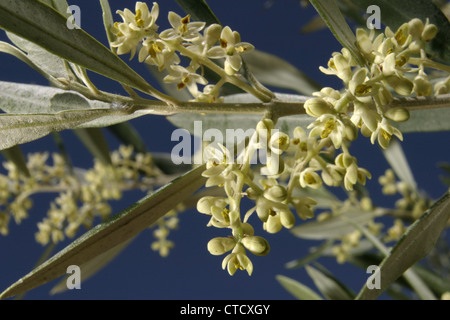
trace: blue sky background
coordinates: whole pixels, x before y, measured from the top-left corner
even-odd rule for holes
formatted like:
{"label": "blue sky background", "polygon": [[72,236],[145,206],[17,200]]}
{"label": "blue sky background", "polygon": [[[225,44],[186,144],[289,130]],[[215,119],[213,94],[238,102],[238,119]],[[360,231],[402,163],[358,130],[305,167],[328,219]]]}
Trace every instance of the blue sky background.
{"label": "blue sky background", "polygon": [[[250,278],[246,272],[238,272],[232,277],[220,268],[223,257],[211,256],[206,249],[207,241],[216,236],[228,236],[227,231],[205,227],[209,218],[194,211],[188,211],[181,215],[180,228],[172,233],[169,238],[175,242],[175,247],[167,258],[162,258],[149,248],[153,238],[151,231],[142,232],[123,253],[97,275],[82,284],[82,290],[73,290],[51,297],[49,293],[55,281],[27,293],[26,299],[292,299],[291,295],[284,290],[275,279],[275,275],[284,274],[314,288],[313,284],[304,269],[289,270],[284,267],[287,262],[305,256],[310,246],[320,244],[299,239],[285,230],[275,235],[264,234],[257,226],[256,233],[265,236],[271,246],[271,253],[266,257],[250,256],[254,266],[254,273]],[[265,0],[228,0],[224,1],[209,1],[210,6],[222,23],[241,33],[242,40],[252,43],[256,48],[279,56],[290,62],[322,85],[340,88],[340,82],[321,73],[317,67],[326,64],[333,51],[338,51],[341,47],[328,30],[306,35],[300,34],[299,29],[316,14],[312,7],[302,8],[296,0],[275,0],[270,9],[264,9]],[[17,226],[11,222],[9,236],[0,238],[0,290],[4,289],[30,271],[44,249],[35,242],[36,223],[42,219],[53,196],[40,195],[34,198],[34,207],[30,212],[30,217]],[[406,134],[403,146],[420,187],[437,199],[447,190],[437,177],[443,173],[437,166],[437,162],[450,161],[449,134],[445,133],[427,134]],[[373,146],[365,139],[360,139],[350,148],[362,167],[369,169],[374,177],[367,185],[378,205],[392,205],[393,199],[380,199],[380,190],[377,180],[388,166],[377,146]],[[149,150],[159,152],[170,152],[175,143],[169,140],[173,128],[163,117],[147,116],[131,121],[146,141]],[[0,80],[47,85],[46,81],[33,70],[13,57],[1,53],[0,70]],[[81,27],[106,45],[106,39],[102,22],[100,5],[97,1],[73,0],[68,4],[75,4],[81,7]],[[364,270],[346,265],[339,265],[332,259],[320,259],[321,263],[357,292],[369,276]],[[72,132],[63,132],[62,137],[69,147],[74,165],[85,168],[92,166],[92,157]],[[53,138],[47,137],[21,146],[24,152],[56,151]],[[173,0],[161,0],[158,24],[161,31],[168,27],[167,14],[169,10],[184,14]],[[91,78],[99,88],[112,92],[122,93],[120,86],[94,74]],[[115,213],[124,209],[142,197],[138,192],[127,193],[123,200],[114,203]],[[134,11],[134,1],[109,0],[113,11],[127,7]],[[143,76],[153,81],[146,68],[135,59],[129,63]],[[111,149],[115,149],[119,143],[109,132],[105,131]],[[70,242],[65,242],[57,247],[61,249]],[[0,36],[3,41],[5,37],[1,31]],[[124,61],[128,61],[128,56],[123,56]],[[115,15],[117,21],[121,18]]]}

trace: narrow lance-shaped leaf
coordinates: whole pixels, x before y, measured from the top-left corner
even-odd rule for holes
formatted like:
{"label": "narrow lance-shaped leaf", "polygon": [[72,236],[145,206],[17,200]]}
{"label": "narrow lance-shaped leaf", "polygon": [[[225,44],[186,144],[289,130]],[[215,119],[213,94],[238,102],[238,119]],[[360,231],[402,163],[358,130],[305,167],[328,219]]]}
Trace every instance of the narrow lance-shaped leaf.
{"label": "narrow lance-shaped leaf", "polygon": [[144,141],[137,130],[128,122],[124,122],[107,127],[123,144],[128,145],[132,145],[135,151],[141,153],[147,153],[148,151],[146,145]]}
{"label": "narrow lance-shaped leaf", "polygon": [[102,44],[81,29],[75,28],[71,29],[67,27],[67,18],[42,2],[33,0],[5,0],[0,2],[0,27],[8,31],[15,33],[21,37],[38,44],[47,50],[67,60],[93,71],[145,92],[153,92],[153,88],[139,75],[117,56]]}
{"label": "narrow lance-shaped leaf", "polygon": [[100,254],[132,238],[163,216],[175,206],[189,197],[197,190],[204,185],[205,180],[201,175],[206,166],[202,165],[187,173],[121,212],[95,227],[77,239],[71,244],[12,285],[0,295],[1,300],[30,290],[56,278],[66,273],[68,265],[81,265],[94,258]]}
{"label": "narrow lance-shaped leaf", "polygon": [[206,22],[207,25],[213,24],[215,23],[220,24],[218,19],[213,12],[205,0],[176,0],[179,6],[187,13],[191,15],[194,20]]}
{"label": "narrow lance-shaped leaf", "polygon": [[286,264],[286,268],[290,269],[299,268],[305,266],[305,265],[313,262],[322,256],[327,250],[331,248],[335,241],[334,239],[329,239],[325,241],[317,248],[312,248],[312,249],[309,254],[308,253],[305,257],[295,260],[291,261]]}
{"label": "narrow lance-shaped leaf", "polygon": [[414,264],[423,258],[433,249],[438,238],[450,218],[450,195],[448,192],[430,208],[424,215],[408,228],[407,232],[403,236],[387,257],[380,263],[380,289],[375,288],[368,290],[367,285],[363,287],[358,296],[359,300],[368,300],[375,299],[409,268]]}
{"label": "narrow lance-shaped leaf", "polygon": [[28,55],[16,47],[6,42],[0,41],[0,52],[6,53],[14,56],[23,62],[24,62],[29,66],[37,71],[51,82],[56,80],[44,70],[33,62],[28,56]]}
{"label": "narrow lance-shaped leaf", "polygon": [[281,275],[277,275],[276,280],[290,293],[296,298],[300,300],[323,300],[315,291],[295,280],[285,276]]}
{"label": "narrow lance-shaped leaf", "polygon": [[368,223],[381,214],[381,212],[373,211],[375,212],[363,212],[356,210],[350,210],[322,221],[315,221],[304,223],[291,229],[292,234],[300,238],[313,240],[332,239],[345,235],[353,231],[354,227],[348,224],[343,218],[344,217],[350,220],[356,221],[361,224],[364,225]]}
{"label": "narrow lance-shaped leaf", "polygon": [[323,19],[336,38],[344,47],[348,49],[361,66],[365,61],[356,45],[356,37],[342,14],[335,0],[311,0],[311,3]]}
{"label": "narrow lance-shaped leaf", "polygon": [[245,60],[249,69],[260,82],[266,85],[295,91],[301,94],[309,96],[316,91],[320,91],[321,87],[305,74],[288,62],[274,55],[258,50],[253,50],[245,55]]}
{"label": "narrow lance-shaped leaf", "polygon": [[417,185],[410,167],[406,157],[400,143],[396,140],[392,140],[388,148],[383,150],[383,153],[386,159],[389,163],[394,171],[401,180],[406,183],[414,190],[417,190]]}
{"label": "narrow lance-shaped leaf", "polygon": [[321,266],[317,264],[318,269],[314,268],[310,266],[306,266],[305,268],[308,274],[312,279],[319,290],[327,299],[332,300],[350,300],[354,299],[354,293],[350,289],[345,286],[336,278]]}
{"label": "narrow lance-shaped leaf", "polygon": [[7,149],[1,150],[2,155],[9,161],[11,161],[18,169],[21,173],[28,177],[30,176],[30,172],[29,172],[25,158],[19,146],[14,146],[12,147]]}
{"label": "narrow lance-shaped leaf", "polygon": [[[106,251],[99,254],[99,255],[83,264],[80,267],[80,271],[81,277],[80,281],[83,283],[87,280],[93,276],[113,260],[128,247],[128,246],[134,239],[134,237]],[[50,293],[51,295],[63,293],[67,290],[67,279],[70,275],[67,275],[56,285],[51,289]]]}
{"label": "narrow lance-shaped leaf", "polygon": [[112,164],[112,161],[110,155],[110,151],[106,140],[104,136],[101,128],[82,128],[80,129],[75,129],[74,132],[83,143],[93,156],[98,159],[103,163],[107,165]]}
{"label": "narrow lance-shaped leaf", "polygon": [[84,123],[118,112],[113,110],[98,109],[96,110],[89,110],[67,111],[51,115],[32,114],[28,115],[18,115],[4,114],[0,115],[0,135],[2,138],[0,141],[0,150],[35,140],[45,136],[52,132],[75,128]]}
{"label": "narrow lance-shaped leaf", "polygon": [[[403,276],[406,280],[411,286],[420,298],[427,300],[433,300],[437,299],[421,278],[417,275],[413,269],[409,269],[404,272]],[[386,256],[389,256],[389,249],[374,235],[368,230],[362,226],[353,221],[348,220],[349,223],[355,226],[355,228],[361,231],[362,233],[380,252]],[[378,277],[380,269],[376,269],[373,277]]]}
{"label": "narrow lance-shaped leaf", "polygon": [[103,15],[103,19],[105,30],[108,40],[110,43],[114,41],[115,37],[113,33],[112,34],[112,30],[114,23],[114,22],[110,6],[108,0],[99,0],[102,8]]}

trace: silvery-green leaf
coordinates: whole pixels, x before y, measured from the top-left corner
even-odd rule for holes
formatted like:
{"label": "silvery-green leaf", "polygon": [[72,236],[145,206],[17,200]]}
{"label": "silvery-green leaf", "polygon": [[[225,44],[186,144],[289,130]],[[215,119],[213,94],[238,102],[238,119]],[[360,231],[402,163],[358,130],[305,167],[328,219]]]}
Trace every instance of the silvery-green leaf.
{"label": "silvery-green leaf", "polygon": [[314,240],[333,239],[347,234],[355,230],[354,226],[349,225],[346,219],[357,221],[359,224],[364,225],[370,222],[382,213],[377,211],[366,212],[353,209],[349,209],[341,214],[333,216],[327,219],[320,221],[305,222],[291,229],[292,234],[300,238]]}
{"label": "silvery-green leaf", "polygon": [[2,155],[4,156],[6,160],[11,161],[18,169],[21,173],[28,177],[30,177],[30,172],[29,172],[25,158],[19,146],[13,146],[13,147],[6,149],[1,150]]}
{"label": "silvery-green leaf", "polygon": [[81,29],[75,28],[71,29],[67,27],[67,18],[42,2],[33,0],[4,0],[0,2],[0,28],[4,29],[41,46],[50,52],[59,56],[82,67],[93,71],[127,85],[145,92],[154,92],[153,88],[139,75],[117,56],[102,44]]}
{"label": "silvery-green leaf", "polygon": [[175,0],[178,4],[186,13],[191,15],[193,20],[206,22],[207,25],[214,24],[214,23],[221,24],[205,0]]}
{"label": "silvery-green leaf", "polygon": [[72,129],[76,128],[82,124],[108,115],[112,113],[117,113],[117,111],[101,109],[93,110],[65,111],[53,114],[29,114],[25,115],[9,114],[0,114],[0,150],[12,147],[16,145],[36,140],[47,135],[52,132],[61,131],[67,129]]}
{"label": "silvery-green leaf", "polygon": [[113,33],[112,34],[112,29],[114,25],[114,21],[111,10],[108,0],[99,0],[102,9],[103,15],[103,19],[105,30],[108,40],[110,43],[114,41],[115,37]]}
{"label": "silvery-green leaf", "polygon": [[356,45],[356,37],[355,35],[346,21],[335,0],[311,0],[311,3],[315,8],[325,22],[336,38],[344,47],[348,49],[359,64],[363,65],[365,61]]}
{"label": "silvery-green leaf", "polygon": [[305,257],[291,261],[286,264],[286,268],[290,269],[299,268],[304,266],[316,260],[322,256],[323,256],[326,251],[331,248],[334,243],[334,239],[331,239],[324,241],[319,247],[315,248],[311,248],[310,253],[305,256]]}
{"label": "silvery-green leaf", "polygon": [[30,290],[65,274],[68,266],[73,265],[79,266],[87,262],[112,248],[123,243],[138,234],[167,213],[179,203],[183,201],[204,185],[205,180],[201,175],[205,168],[204,164],[196,168],[142,199],[135,204],[113,216],[109,219],[88,231],[52,257],[23,277],[0,294],[0,299],[4,299]]}
{"label": "silvery-green leaf", "polygon": [[[437,299],[422,279],[417,275],[413,269],[405,269],[403,276],[408,282],[414,290],[418,295],[420,297],[425,300],[435,300]],[[389,250],[380,239],[373,234],[364,227],[354,221],[348,220],[349,223],[353,225],[356,229],[360,230],[363,235],[384,255],[387,257],[390,253]],[[380,269],[376,269],[374,273],[381,277],[380,272],[379,274]],[[370,288],[371,290],[374,288]]]}
{"label": "silvery-green leaf", "polygon": [[[107,265],[122,252],[124,251],[134,238],[132,238],[106,251],[101,253],[94,258],[81,265],[80,266],[80,282],[83,283],[97,273]],[[62,293],[67,290],[67,278],[70,276],[66,276],[57,284],[51,289],[50,294],[52,295]]]}
{"label": "silvery-green leaf", "polygon": [[89,100],[77,93],[56,88],[43,86],[0,81],[0,109],[7,113],[18,114],[52,114],[62,111],[92,109],[110,109],[110,104],[98,101]]}
{"label": "silvery-green leaf", "polygon": [[434,247],[439,236],[450,218],[450,195],[448,192],[432,206],[423,216],[410,226],[399,241],[382,262],[380,265],[380,280],[381,284],[379,289],[376,288],[369,290],[365,285],[358,295],[358,299],[365,300],[375,299],[409,268],[428,254]]}
{"label": "silvery-green leaf", "polygon": [[320,91],[321,87],[317,84],[305,74],[290,63],[274,55],[258,50],[253,50],[245,55],[245,60],[249,69],[258,80],[265,85],[285,89],[289,89],[308,96],[317,91]]}
{"label": "silvery-green leaf", "polygon": [[400,180],[408,184],[413,190],[417,190],[417,184],[415,180],[412,172],[406,157],[399,141],[393,139],[390,144],[388,148],[383,150],[383,153],[386,159]]}
{"label": "silvery-green leaf", "polygon": [[[187,130],[193,135],[197,137],[202,137],[207,129],[214,129],[208,133],[222,135],[224,143],[235,144],[235,137],[231,133],[241,136],[249,136],[255,129],[257,124],[261,119],[263,115],[255,114],[219,114],[206,114],[202,115],[190,114],[178,114],[168,117],[169,121],[176,126]],[[295,128],[299,126],[306,128],[310,123],[314,121],[313,117],[303,114],[280,118],[277,122],[276,128],[288,134],[292,134]],[[234,94],[225,97],[223,102],[231,104],[242,104],[261,103],[258,99],[249,94]],[[298,95],[276,93],[276,96],[280,101],[290,103],[297,103],[299,108],[309,97]],[[227,136],[227,129],[229,133]]]}
{"label": "silvery-green leaf", "polygon": [[311,277],[319,291],[329,300],[353,300],[354,296],[353,292],[345,286],[331,274],[323,268],[317,269],[310,266],[304,266],[309,276]]}
{"label": "silvery-green leaf", "polygon": [[22,50],[27,53],[27,57],[42,70],[56,78],[68,78],[67,71],[64,62],[64,60],[57,56],[44,49],[38,45],[25,39],[18,36],[11,32],[7,32],[8,37],[16,46]]}
{"label": "silvery-green leaf", "polygon": [[104,136],[101,128],[81,128],[79,129],[75,129],[74,132],[93,156],[103,163],[107,165],[112,164],[110,152],[107,142]]}
{"label": "silvery-green leaf", "polygon": [[300,300],[323,300],[315,291],[311,289],[297,281],[291,278],[281,275],[277,275],[276,280],[290,293],[296,298]]}

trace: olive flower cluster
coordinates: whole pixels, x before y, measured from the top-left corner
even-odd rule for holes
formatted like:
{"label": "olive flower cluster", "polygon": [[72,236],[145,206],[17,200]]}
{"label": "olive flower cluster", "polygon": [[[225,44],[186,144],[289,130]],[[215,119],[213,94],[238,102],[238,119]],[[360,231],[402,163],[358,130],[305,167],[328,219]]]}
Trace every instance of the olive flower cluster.
{"label": "olive flower cluster", "polygon": [[82,225],[89,229],[97,218],[104,219],[111,214],[110,201],[120,199],[125,190],[139,189],[148,190],[152,188],[154,178],[160,173],[155,169],[150,154],[134,153],[132,147],[121,146],[118,150],[111,154],[112,165],[108,165],[95,159],[94,168],[87,170],[76,168],[71,171],[63,157],[55,152],[52,156],[53,163],[49,163],[50,154],[46,153],[35,153],[28,156],[27,167],[30,172],[29,176],[23,175],[12,162],[6,162],[2,165],[7,171],[7,175],[0,175],[0,231],[3,235],[7,235],[12,217],[18,225],[23,219],[28,218],[28,212],[32,206],[32,196],[37,193],[57,193],[58,195],[51,203],[46,217],[37,225],[38,230],[35,236],[37,242],[45,245],[51,242],[57,243],[67,238],[73,238]]}
{"label": "olive flower cluster", "polygon": [[[306,112],[317,119],[311,126],[311,135],[323,137],[332,136],[334,147],[339,148],[343,141],[353,141],[356,137],[359,130],[363,136],[369,137],[372,143],[377,142],[383,148],[387,148],[392,137],[403,139],[402,133],[390,122],[402,122],[409,119],[409,112],[404,108],[391,108],[387,107],[394,101],[393,92],[400,96],[409,96],[413,94],[420,96],[429,96],[433,94],[433,88],[425,69],[424,63],[427,59],[424,46],[438,34],[436,26],[428,22],[424,23],[418,19],[414,19],[404,24],[394,33],[388,26],[384,32],[376,36],[374,29],[369,32],[363,29],[358,29],[356,34],[357,46],[365,60],[362,65],[358,65],[348,49],[344,48],[340,53],[334,53],[328,64],[328,68],[320,67],[321,72],[339,77],[345,85],[345,90],[341,92],[329,88],[325,88],[314,94],[315,98],[308,100],[305,105]],[[442,92],[445,88],[445,82],[438,86]],[[350,114],[350,106],[354,108]]]}
{"label": "olive flower cluster", "polygon": [[[212,60],[224,61],[222,77],[234,76],[240,69],[242,65],[241,55],[252,50],[253,46],[247,42],[242,42],[239,33],[230,29],[230,27],[223,27],[217,24],[213,24],[205,28],[206,24],[202,22],[192,22],[190,15],[182,17],[173,12],[169,12],[168,17],[171,28],[158,33],[159,26],[155,23],[159,15],[159,7],[155,1],[150,11],[145,2],[136,2],[135,14],[128,9],[116,12],[122,17],[123,23],[116,22],[112,31],[117,39],[110,45],[116,49],[118,54],[131,54],[131,59],[138,52],[139,61],[155,66],[161,71],[165,70],[169,73],[163,80],[168,83],[174,83],[179,90],[186,88],[194,98],[195,101],[211,102],[220,101],[219,92],[225,81],[220,81],[216,84],[211,84],[202,76],[203,70],[202,65],[212,66]],[[180,54],[190,59],[189,66],[180,65]],[[199,85],[204,86],[203,91],[199,90]]]}

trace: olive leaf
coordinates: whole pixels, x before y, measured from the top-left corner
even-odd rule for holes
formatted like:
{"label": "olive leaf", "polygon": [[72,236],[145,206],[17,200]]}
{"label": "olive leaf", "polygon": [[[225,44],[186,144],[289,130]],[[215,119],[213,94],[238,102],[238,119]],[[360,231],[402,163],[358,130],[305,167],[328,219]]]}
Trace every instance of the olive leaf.
{"label": "olive leaf", "polygon": [[277,275],[276,280],[290,293],[296,298],[300,300],[323,300],[315,291],[295,280],[291,278],[281,275]]}
{"label": "olive leaf", "polygon": [[76,28],[71,29],[67,27],[67,18],[63,15],[47,5],[39,1],[29,0],[5,0],[0,2],[0,27],[21,37],[37,44],[50,52],[76,64],[122,83],[140,90],[144,92],[153,92],[153,88],[149,84],[114,53],[83,30]]}
{"label": "olive leaf", "polygon": [[357,299],[364,300],[375,299],[409,268],[428,254],[433,249],[438,238],[450,218],[450,195],[448,192],[440,199],[419,219],[415,223],[411,225],[396,245],[380,264],[380,280],[381,284],[379,289],[375,288],[368,290],[367,286],[363,287],[358,295]]}
{"label": "olive leaf", "polygon": [[365,60],[361,55],[360,51],[356,46],[356,37],[355,35],[346,21],[338,5],[335,0],[310,0],[311,3],[325,22],[336,38],[344,47],[348,49],[361,66]]}
{"label": "olive leaf", "polygon": [[206,166],[202,165],[194,169],[142,199],[135,204],[120,212],[88,231],[52,257],[23,277],[0,294],[0,299],[11,297],[30,290],[65,274],[68,266],[73,265],[81,265],[134,237],[168,212],[178,204],[188,198],[204,185],[205,179],[201,175]]}

